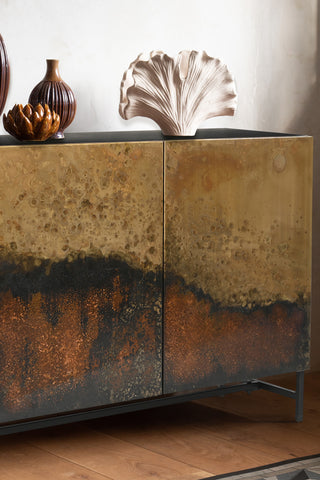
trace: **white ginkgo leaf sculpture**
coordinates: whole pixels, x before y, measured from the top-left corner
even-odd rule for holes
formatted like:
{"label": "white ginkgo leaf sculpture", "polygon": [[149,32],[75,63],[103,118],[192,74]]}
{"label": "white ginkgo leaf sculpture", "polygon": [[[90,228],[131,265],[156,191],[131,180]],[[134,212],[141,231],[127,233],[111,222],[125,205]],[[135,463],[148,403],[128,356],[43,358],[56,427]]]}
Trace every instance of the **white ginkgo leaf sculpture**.
{"label": "white ginkgo leaf sculpture", "polygon": [[155,121],[160,127],[164,135],[177,136],[194,136],[200,123],[212,117],[227,115],[234,115],[237,102],[234,79],[224,64],[218,59],[210,57],[205,52],[187,51],[180,52],[176,58],[172,58],[160,51],[152,51],[146,59],[141,53],[124,74],[121,84],[121,93],[119,111],[122,118],[127,119],[137,116],[147,117]]}

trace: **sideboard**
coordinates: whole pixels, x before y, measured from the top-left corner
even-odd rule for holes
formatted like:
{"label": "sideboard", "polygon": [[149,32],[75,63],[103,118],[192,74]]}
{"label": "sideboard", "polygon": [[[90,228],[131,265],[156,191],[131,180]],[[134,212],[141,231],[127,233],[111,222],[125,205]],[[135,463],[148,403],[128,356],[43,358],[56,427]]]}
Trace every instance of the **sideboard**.
{"label": "sideboard", "polygon": [[[276,133],[226,129],[198,130],[196,137],[163,137],[160,132],[130,132],[67,134],[65,139],[36,143],[21,143],[8,136],[0,136],[0,434],[145,408],[243,389],[267,388],[297,399],[297,420],[302,420],[303,372],[309,366],[310,344],[312,166],[312,137]],[[288,372],[297,372],[297,391],[291,391],[254,379]]]}

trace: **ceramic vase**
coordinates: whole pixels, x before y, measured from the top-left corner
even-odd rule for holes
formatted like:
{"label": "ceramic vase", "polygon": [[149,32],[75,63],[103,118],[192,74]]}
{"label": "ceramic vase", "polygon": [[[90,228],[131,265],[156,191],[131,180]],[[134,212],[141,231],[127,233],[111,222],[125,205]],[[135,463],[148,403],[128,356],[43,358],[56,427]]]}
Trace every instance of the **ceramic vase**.
{"label": "ceramic vase", "polygon": [[47,69],[46,74],[42,81],[36,85],[30,94],[29,99],[29,103],[35,107],[39,102],[43,107],[46,103],[49,107],[49,108],[60,116],[60,126],[58,132],[51,138],[64,138],[64,131],[71,123],[75,117],[76,109],[76,101],[73,93],[71,89],[62,79],[59,72],[59,60],[53,59],[47,59]]}
{"label": "ceramic vase", "polygon": [[6,101],[9,88],[10,75],[10,71],[8,58],[4,42],[2,37],[0,34],[0,115],[2,114]]}

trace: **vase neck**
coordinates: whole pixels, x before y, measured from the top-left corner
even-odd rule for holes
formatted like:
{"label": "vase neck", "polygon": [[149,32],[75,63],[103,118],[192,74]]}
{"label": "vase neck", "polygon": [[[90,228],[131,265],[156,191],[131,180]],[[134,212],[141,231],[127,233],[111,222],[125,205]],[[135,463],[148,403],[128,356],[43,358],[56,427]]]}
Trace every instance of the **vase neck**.
{"label": "vase neck", "polygon": [[62,79],[59,72],[59,60],[53,59],[48,59],[46,60],[47,64],[47,69],[46,74],[44,78],[44,80],[51,81],[61,81]]}

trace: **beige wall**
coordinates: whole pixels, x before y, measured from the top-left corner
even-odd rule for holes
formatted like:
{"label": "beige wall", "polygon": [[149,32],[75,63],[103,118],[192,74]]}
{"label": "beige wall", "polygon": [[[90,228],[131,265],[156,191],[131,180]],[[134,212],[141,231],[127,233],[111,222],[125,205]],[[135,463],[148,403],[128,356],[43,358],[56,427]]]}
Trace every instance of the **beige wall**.
{"label": "beige wall", "polygon": [[[112,0],[56,0],[53,9],[51,3],[40,0],[0,0],[1,33],[6,42],[11,64],[11,85],[6,109],[17,103],[26,103],[31,89],[45,75],[45,58],[59,58],[62,78],[73,88],[78,102],[77,116],[68,131],[136,130],[158,128],[151,120],[136,118],[126,122],[118,114],[119,88],[123,73],[140,52],[161,49],[172,55],[183,49],[206,50],[209,55],[221,58],[229,67],[235,77],[239,96],[238,109],[235,118],[223,117],[209,120],[200,127],[228,127],[312,134],[315,140],[314,183],[313,315],[312,328],[312,369],[320,369],[320,234],[319,191],[320,169],[319,161],[320,147],[320,85],[319,1],[314,0],[162,0],[116,1]],[[0,125],[0,134],[5,132]]]}

